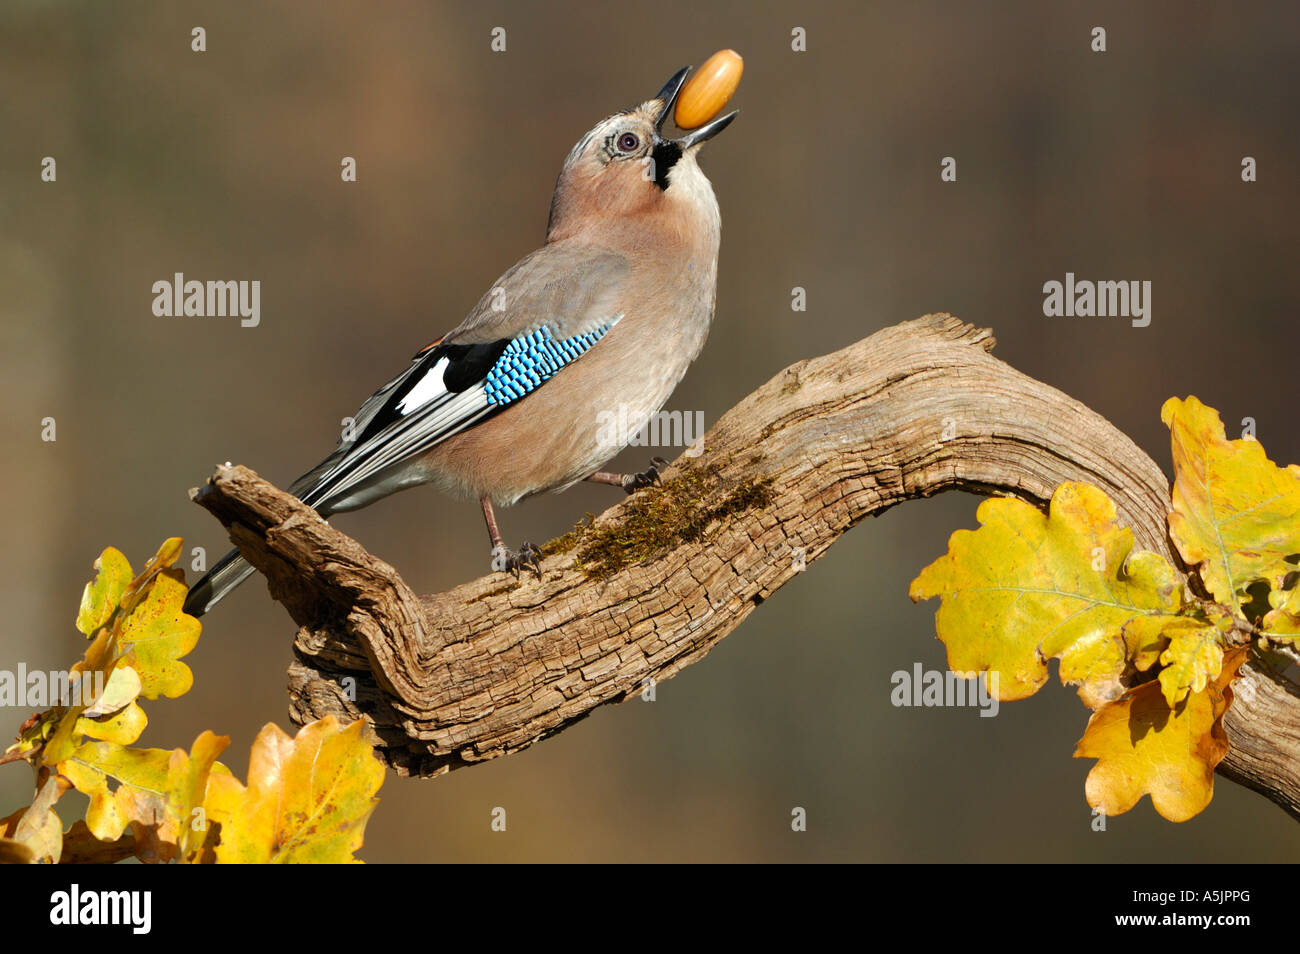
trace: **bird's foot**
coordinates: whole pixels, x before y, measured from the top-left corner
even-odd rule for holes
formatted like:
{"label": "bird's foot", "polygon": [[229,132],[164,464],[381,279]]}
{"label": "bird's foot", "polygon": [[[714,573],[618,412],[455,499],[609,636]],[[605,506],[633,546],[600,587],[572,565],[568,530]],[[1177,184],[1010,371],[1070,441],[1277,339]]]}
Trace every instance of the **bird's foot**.
{"label": "bird's foot", "polygon": [[524,542],[517,553],[500,543],[493,548],[491,555],[492,561],[492,571],[497,572],[512,572],[518,579],[522,569],[531,567],[540,580],[542,576],[540,568],[541,550],[528,542]]}
{"label": "bird's foot", "polygon": [[667,468],[670,462],[662,457],[654,457],[651,461],[651,466],[646,470],[639,473],[624,475],[621,482],[621,486],[629,495],[639,490],[662,483],[661,478],[661,471]]}

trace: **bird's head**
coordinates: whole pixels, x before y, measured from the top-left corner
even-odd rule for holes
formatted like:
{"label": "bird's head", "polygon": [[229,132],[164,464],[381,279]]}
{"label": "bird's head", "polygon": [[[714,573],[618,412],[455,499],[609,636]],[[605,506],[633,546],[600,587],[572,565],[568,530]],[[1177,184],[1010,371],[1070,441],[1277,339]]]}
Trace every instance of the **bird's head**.
{"label": "bird's head", "polygon": [[597,232],[611,220],[644,215],[674,215],[689,217],[711,213],[716,219],[716,205],[711,186],[696,162],[700,147],[732,122],[739,111],[731,112],[676,139],[664,138],[663,129],[690,70],[687,66],[674,75],[653,99],[602,120],[573,147],[563,166],[553,196],[547,235],[548,241],[569,237],[589,228]]}

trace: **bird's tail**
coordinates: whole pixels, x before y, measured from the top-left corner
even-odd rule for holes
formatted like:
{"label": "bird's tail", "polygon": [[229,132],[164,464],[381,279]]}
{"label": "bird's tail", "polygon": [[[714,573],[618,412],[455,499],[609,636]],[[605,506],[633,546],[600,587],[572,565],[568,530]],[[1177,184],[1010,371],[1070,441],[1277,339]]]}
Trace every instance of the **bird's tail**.
{"label": "bird's tail", "polygon": [[[231,549],[189,590],[183,612],[194,617],[202,616],[255,572],[255,568],[241,557],[238,549]],[[339,455],[337,451],[310,471],[303,475],[290,486],[288,492],[314,508],[325,518],[333,511],[328,501],[323,500],[329,487],[322,478],[326,475]]]}
{"label": "bird's tail", "polygon": [[233,549],[219,561],[189,590],[184,607],[184,613],[196,617],[202,616],[255,572],[255,568],[242,558],[238,549]]}

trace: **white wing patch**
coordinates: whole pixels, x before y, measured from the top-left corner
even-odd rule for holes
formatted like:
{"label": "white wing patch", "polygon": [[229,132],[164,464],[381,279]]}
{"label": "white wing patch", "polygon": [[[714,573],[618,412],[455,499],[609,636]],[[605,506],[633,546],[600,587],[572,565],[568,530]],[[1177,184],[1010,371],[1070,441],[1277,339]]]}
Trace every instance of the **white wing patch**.
{"label": "white wing patch", "polygon": [[448,357],[442,357],[403,398],[397,406],[398,412],[404,416],[428,402],[448,395],[448,390],[444,383],[444,375],[450,360]]}

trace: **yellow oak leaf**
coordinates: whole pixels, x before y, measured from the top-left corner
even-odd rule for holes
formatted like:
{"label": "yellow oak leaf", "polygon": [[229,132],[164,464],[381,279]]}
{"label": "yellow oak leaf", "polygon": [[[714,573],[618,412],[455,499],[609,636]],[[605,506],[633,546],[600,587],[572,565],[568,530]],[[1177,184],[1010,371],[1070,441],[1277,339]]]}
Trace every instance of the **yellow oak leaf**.
{"label": "yellow oak leaf", "polygon": [[1158,676],[1166,702],[1172,709],[1191,692],[1202,692],[1209,680],[1220,675],[1224,654],[1222,629],[1211,622],[1185,617],[1167,626],[1165,632],[1170,638],[1169,644],[1160,657],[1160,661],[1164,666]]}
{"label": "yellow oak leaf", "polygon": [[137,741],[147,725],[147,717],[136,701],[142,683],[133,668],[119,663],[109,674],[107,685],[91,705],[85,707],[76,720],[72,738],[85,737],[127,745]]}
{"label": "yellow oak leaf", "polygon": [[200,622],[182,611],[186,591],[182,571],[173,567],[181,552],[181,538],[169,538],[140,573],[131,579],[129,565],[119,552],[109,547],[97,562],[100,574],[86,588],[78,624],[95,633],[82,659],[69,668],[74,680],[105,680],[106,686],[95,701],[53,709],[39,716],[32,729],[21,738],[17,750],[26,758],[38,758],[50,767],[67,761],[86,736],[127,745],[139,738],[147,720],[134,697],[180,696],[192,686],[193,676],[188,666],[179,660],[198,643]]}
{"label": "yellow oak leaf", "polygon": [[146,861],[189,860],[201,851],[211,829],[201,803],[211,774],[229,772],[215,760],[230,741],[205,730],[195,742],[192,750],[133,749],[107,742],[85,743],[71,758],[57,767],[61,775],[91,799],[85,820],[87,834],[104,844],[99,852],[81,838],[76,849],[79,855],[118,854],[124,850]]}
{"label": "yellow oak leaf", "polygon": [[129,824],[139,822],[147,826],[159,825],[165,822],[166,790],[171,751],[162,749],[135,749],[104,741],[83,743],[67,760],[58,764],[57,771],[78,790],[91,798],[85,819],[89,831],[99,840],[109,842],[119,839]]}
{"label": "yellow oak leaf", "polygon": [[[57,707],[37,716],[38,731],[35,736],[44,742],[34,747],[35,753],[45,765],[52,766],[68,758],[82,741],[84,727],[93,720],[81,720],[87,706],[83,701],[68,707]],[[101,628],[97,636],[93,639],[82,660],[70,667],[70,675],[78,685],[92,686],[99,678],[108,682],[118,661],[115,657],[116,638],[113,629]]]}
{"label": "yellow oak leaf", "polygon": [[155,577],[162,573],[169,572],[176,574],[182,572],[173,568],[181,553],[182,539],[176,537],[165,540],[155,555],[147,561],[141,572],[127,586],[122,595],[120,606],[123,614],[130,614],[137,604],[146,594]]}
{"label": "yellow oak leaf", "polygon": [[76,722],[75,732],[82,737],[128,745],[138,740],[147,725],[147,718],[143,709],[133,700],[130,704],[116,712],[96,718],[87,717],[83,714]]}
{"label": "yellow oak leaf", "polygon": [[1262,618],[1262,627],[1265,636],[1272,638],[1279,642],[1295,643],[1300,635],[1300,583],[1289,590],[1270,590],[1269,601],[1273,608]]}
{"label": "yellow oak leaf", "polygon": [[145,713],[135,701],[140,692],[141,682],[135,670],[113,655],[116,645],[116,628],[100,630],[82,660],[71,667],[72,685],[79,690],[74,698],[80,697],[80,684],[93,685],[96,680],[104,680],[104,689],[87,704],[85,700],[69,707],[58,707],[38,717],[40,738],[46,741],[40,749],[41,762],[51,766],[66,760],[86,736],[126,745],[137,740],[147,724]]}
{"label": "yellow oak leaf", "polygon": [[76,623],[78,630],[89,637],[108,621],[117,608],[122,595],[134,576],[131,566],[124,555],[117,548],[108,547],[94,563],[94,568],[98,571],[96,578],[85,586]]}
{"label": "yellow oak leaf", "polygon": [[1233,700],[1230,684],[1247,655],[1239,649],[1226,653],[1220,673],[1202,691],[1190,693],[1178,706],[1170,707],[1158,682],[1148,682],[1127,691],[1121,698],[1093,712],[1074,757],[1099,759],[1088,774],[1085,789],[1089,804],[1109,817],[1128,811],[1147,793],[1160,815],[1174,822],[1187,820],[1202,811],[1212,799],[1214,769],[1228,752],[1229,744],[1220,720]]}
{"label": "yellow oak leaf", "polygon": [[940,596],[936,632],[947,648],[949,668],[956,672],[984,672],[989,692],[1002,701],[1031,696],[1047,680],[1049,658],[1059,657],[1061,681],[1079,685],[1081,698],[1093,708],[1123,693],[1121,680],[1134,656],[1159,649],[1135,637],[1131,644],[1124,625],[1147,616],[1157,628],[1175,617],[1182,605],[1181,581],[1172,566],[1156,553],[1133,550],[1133,532],[1118,525],[1114,505],[1102,490],[1084,483],[1064,483],[1054,492],[1047,515],[1030,505],[1010,498],[987,499],[977,509],[980,530],[959,530],[950,537],[948,552],[922,571],[909,588],[913,601]]}
{"label": "yellow oak leaf", "polygon": [[140,692],[145,698],[156,699],[160,694],[173,699],[187,692],[193,684],[192,670],[179,659],[194,648],[199,638],[200,624],[197,618],[184,614],[183,606],[187,590],[183,582],[177,578],[178,571],[163,570],[155,574],[147,590],[141,591],[133,609],[119,627],[119,645],[126,658],[138,672],[142,685]]}
{"label": "yellow oak leaf", "polygon": [[[119,608],[121,595],[135,583],[130,578],[130,568],[123,557],[120,564],[109,554],[121,554],[109,547],[97,562],[100,568],[100,576],[87,586],[83,598],[83,613],[89,603],[93,609],[87,618],[101,620],[82,658],[71,666],[69,672],[71,681],[90,686],[103,679],[106,694],[108,683],[114,682],[113,671],[119,664],[117,629],[120,624],[120,615],[112,628],[103,626]],[[19,740],[24,753],[38,755],[44,764],[51,766],[68,759],[82,740],[82,715],[88,707],[84,699],[76,705],[54,708],[38,716],[32,730]],[[124,572],[129,581],[121,588],[116,581],[103,587],[105,593],[112,594],[112,604],[108,605],[109,596],[88,598],[86,594],[91,593],[105,577],[105,566],[113,567],[112,573],[119,576]],[[118,677],[115,694],[123,687],[122,677]]]}
{"label": "yellow oak leaf", "polygon": [[66,788],[55,775],[50,775],[40,787],[30,805],[23,807],[0,821],[0,838],[10,843],[8,853],[14,861],[25,863],[59,863],[63,841],[62,821],[52,807]]}
{"label": "yellow oak leaf", "polygon": [[1198,566],[1201,578],[1215,599],[1241,613],[1241,596],[1252,581],[1265,580],[1277,590],[1286,574],[1295,567],[1285,559],[1300,552],[1300,466],[1279,467],[1269,460],[1259,442],[1252,439],[1227,440],[1219,414],[1192,396],[1183,401],[1173,397],[1161,408],[1162,421],[1170,428],[1175,476],[1172,512],[1169,519],[1171,537],[1187,564]]}
{"label": "yellow oak leaf", "polygon": [[375,796],[383,780],[384,769],[362,734],[363,720],[343,728],[332,716],[303,727],[293,739],[273,724],[266,724],[252,747],[247,788],[232,776],[214,774],[209,777],[205,803],[210,821],[221,825],[216,852],[217,863],[336,863],[356,861],[353,853],[362,846],[365,824],[378,801]]}
{"label": "yellow oak leaf", "polygon": [[1184,618],[1158,615],[1135,617],[1124,624],[1122,632],[1130,653],[1131,660],[1136,670],[1145,671],[1158,661],[1169,642],[1168,628]]}
{"label": "yellow oak leaf", "polygon": [[141,683],[139,676],[131,666],[117,665],[108,675],[108,679],[101,692],[83,709],[82,716],[92,719],[117,712],[134,701],[140,693]]}
{"label": "yellow oak leaf", "polygon": [[82,659],[70,666],[70,674],[76,678],[83,678],[87,675],[98,673],[106,679],[111,678],[111,671],[117,664],[117,641],[115,629],[102,628],[92,640]]}
{"label": "yellow oak leaf", "polygon": [[160,837],[167,841],[175,841],[180,861],[191,862],[199,860],[213,828],[203,804],[208,783],[213,773],[229,775],[229,770],[215,760],[229,744],[229,737],[216,735],[210,731],[204,731],[196,740],[189,754],[182,749],[175,749],[169,762],[167,790],[168,825],[160,831]]}

